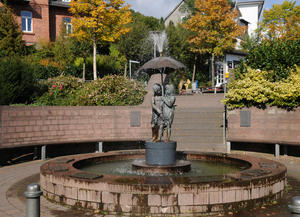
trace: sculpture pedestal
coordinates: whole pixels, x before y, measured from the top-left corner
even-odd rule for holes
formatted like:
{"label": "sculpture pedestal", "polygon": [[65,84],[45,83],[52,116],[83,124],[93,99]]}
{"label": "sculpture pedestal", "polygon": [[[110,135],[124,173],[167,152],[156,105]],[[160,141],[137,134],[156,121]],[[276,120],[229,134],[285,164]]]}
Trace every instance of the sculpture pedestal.
{"label": "sculpture pedestal", "polygon": [[159,173],[160,174],[181,174],[187,172],[189,172],[191,169],[191,164],[189,161],[183,160],[177,160],[175,163],[175,164],[164,166],[150,165],[146,164],[146,161],[144,160],[140,161],[138,161],[133,163],[132,165],[132,169],[136,171],[140,171],[146,173],[155,174]]}
{"label": "sculpture pedestal", "polygon": [[177,144],[175,141],[165,142],[153,142],[147,141],[145,142],[146,154],[146,165],[163,166],[174,165],[176,162],[176,148]]}
{"label": "sculpture pedestal", "polygon": [[146,141],[145,145],[146,149],[146,159],[141,161],[134,162],[132,165],[133,170],[141,171],[147,173],[173,174],[181,173],[190,171],[191,167],[191,163],[189,161],[181,160],[176,160],[176,148],[177,144],[175,141],[165,142],[154,142]]}

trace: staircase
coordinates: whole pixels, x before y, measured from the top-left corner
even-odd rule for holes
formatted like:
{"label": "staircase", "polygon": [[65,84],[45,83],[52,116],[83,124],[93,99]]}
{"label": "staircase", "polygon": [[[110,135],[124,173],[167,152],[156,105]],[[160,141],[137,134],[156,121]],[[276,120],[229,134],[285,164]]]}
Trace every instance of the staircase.
{"label": "staircase", "polygon": [[215,152],[225,152],[226,148],[223,142],[223,106],[220,101],[223,97],[223,94],[204,94],[206,95],[183,96],[176,96],[176,105],[174,121],[172,127],[172,135],[171,139],[177,141],[178,150],[190,150]]}

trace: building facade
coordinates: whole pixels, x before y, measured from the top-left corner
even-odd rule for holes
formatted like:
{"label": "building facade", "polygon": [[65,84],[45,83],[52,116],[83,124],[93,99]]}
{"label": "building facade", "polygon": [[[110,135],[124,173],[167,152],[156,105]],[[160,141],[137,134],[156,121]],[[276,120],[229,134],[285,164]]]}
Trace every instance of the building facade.
{"label": "building facade", "polygon": [[[47,41],[45,42],[55,41],[56,37],[59,35],[61,28],[67,28],[67,32],[72,32],[71,19],[71,14],[68,12],[70,0],[9,0],[7,2],[8,6],[12,8],[16,17],[17,22],[22,30],[23,32],[23,41],[28,45],[36,44],[40,41]],[[62,27],[62,24],[65,24],[65,27]]]}

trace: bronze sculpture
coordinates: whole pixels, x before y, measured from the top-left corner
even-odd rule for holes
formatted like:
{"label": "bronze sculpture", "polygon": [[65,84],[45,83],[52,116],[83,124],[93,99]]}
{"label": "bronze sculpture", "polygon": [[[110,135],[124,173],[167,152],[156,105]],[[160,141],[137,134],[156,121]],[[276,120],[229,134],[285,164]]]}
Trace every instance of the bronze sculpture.
{"label": "bronze sculpture", "polygon": [[166,85],[166,87],[165,96],[162,96],[163,105],[162,108],[163,124],[160,130],[160,141],[162,137],[165,131],[166,131],[165,136],[165,142],[169,142],[170,141],[171,131],[171,126],[173,122],[174,117],[175,103],[176,97],[175,99],[174,92],[174,86],[172,85]]}
{"label": "bronze sculpture", "polygon": [[154,95],[152,98],[152,122],[151,120],[152,128],[152,141],[155,142],[161,141],[164,134],[165,134],[165,142],[169,142],[170,141],[171,131],[171,126],[173,122],[175,105],[174,86],[172,85],[166,85],[166,91],[165,96],[162,96],[162,89],[161,85],[157,83],[153,85],[153,89]]}
{"label": "bronze sculpture", "polygon": [[151,123],[152,129],[152,140],[153,142],[157,142],[158,141],[159,133],[161,127],[163,123],[162,108],[162,103],[163,105],[162,98],[162,88],[160,84],[156,83],[152,86],[154,95],[152,98],[152,119]]}

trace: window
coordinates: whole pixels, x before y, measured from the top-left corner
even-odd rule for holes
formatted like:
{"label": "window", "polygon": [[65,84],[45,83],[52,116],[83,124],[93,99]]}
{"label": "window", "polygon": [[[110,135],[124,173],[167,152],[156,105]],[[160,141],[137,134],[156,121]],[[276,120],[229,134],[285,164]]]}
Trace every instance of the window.
{"label": "window", "polygon": [[22,31],[25,32],[30,32],[34,31],[32,29],[32,12],[28,11],[21,11],[21,19]]}
{"label": "window", "polygon": [[236,60],[234,60],[233,63],[233,68],[237,68],[240,63],[240,61]]}
{"label": "window", "polygon": [[185,16],[181,16],[180,20],[182,21],[180,22],[183,22],[188,18]]}
{"label": "window", "polygon": [[63,22],[66,26],[66,34],[68,34],[72,33],[72,29],[71,18],[67,17],[64,17],[63,20]]}
{"label": "window", "polygon": [[71,0],[62,0],[62,2],[71,2]]}

